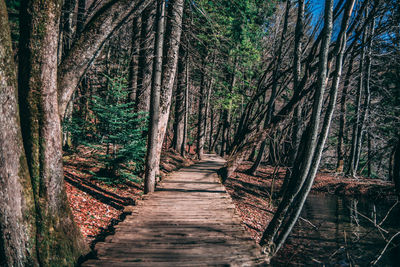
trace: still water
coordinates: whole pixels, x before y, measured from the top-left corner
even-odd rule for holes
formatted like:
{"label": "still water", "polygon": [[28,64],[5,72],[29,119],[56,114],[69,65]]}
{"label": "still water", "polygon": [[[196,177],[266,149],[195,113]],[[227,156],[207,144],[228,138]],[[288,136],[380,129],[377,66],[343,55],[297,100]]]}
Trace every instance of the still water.
{"label": "still water", "polygon": [[[381,253],[390,238],[400,230],[400,203],[394,206],[397,200],[373,201],[361,198],[356,199],[319,194],[313,194],[308,197],[300,219],[287,242],[285,248],[281,250],[272,263],[273,266],[369,266]],[[375,266],[400,266],[400,248],[390,245]],[[392,241],[400,245],[400,235]]]}

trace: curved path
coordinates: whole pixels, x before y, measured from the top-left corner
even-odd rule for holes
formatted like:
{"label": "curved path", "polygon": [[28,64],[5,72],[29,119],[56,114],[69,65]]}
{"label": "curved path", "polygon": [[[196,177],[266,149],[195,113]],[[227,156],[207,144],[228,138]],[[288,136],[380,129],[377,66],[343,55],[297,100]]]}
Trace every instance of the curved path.
{"label": "curved path", "polygon": [[220,183],[216,172],[224,163],[223,159],[213,155],[206,155],[205,160],[167,176],[158,186],[156,192],[147,196],[133,208],[133,213],[117,226],[115,234],[106,238],[105,242],[96,245],[98,259],[93,259],[86,262],[82,266],[264,266],[260,247],[250,238],[243,225],[239,216],[235,214],[234,205],[229,195]]}

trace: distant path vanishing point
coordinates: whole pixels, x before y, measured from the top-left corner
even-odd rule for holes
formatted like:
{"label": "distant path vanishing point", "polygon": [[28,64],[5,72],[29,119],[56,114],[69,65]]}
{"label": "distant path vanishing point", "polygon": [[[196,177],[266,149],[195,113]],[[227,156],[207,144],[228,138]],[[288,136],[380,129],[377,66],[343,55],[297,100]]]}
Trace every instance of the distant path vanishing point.
{"label": "distant path vanishing point", "polygon": [[98,243],[95,247],[98,259],[91,259],[83,263],[82,266],[266,266],[260,248],[245,229],[239,216],[235,214],[235,207],[229,195],[220,183],[216,172],[224,163],[223,159],[214,155],[205,155],[205,160],[167,176],[158,186],[155,192],[147,196],[133,208],[133,213],[117,226],[115,234],[106,238],[105,242]]}

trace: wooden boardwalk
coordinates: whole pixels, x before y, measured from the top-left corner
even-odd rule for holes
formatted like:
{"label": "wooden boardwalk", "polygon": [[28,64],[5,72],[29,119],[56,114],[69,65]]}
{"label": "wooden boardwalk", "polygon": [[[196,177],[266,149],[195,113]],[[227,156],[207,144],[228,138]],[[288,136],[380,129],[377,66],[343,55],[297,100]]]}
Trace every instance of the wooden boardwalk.
{"label": "wooden boardwalk", "polygon": [[133,208],[133,213],[117,226],[115,235],[107,237],[105,241],[97,244],[98,259],[93,259],[86,262],[82,266],[264,266],[260,247],[252,240],[242,224],[240,217],[234,213],[234,205],[229,195],[219,181],[215,171],[223,165],[223,159],[212,155],[207,155],[205,160],[190,167],[185,168],[166,177],[158,186],[156,192],[148,196]]}

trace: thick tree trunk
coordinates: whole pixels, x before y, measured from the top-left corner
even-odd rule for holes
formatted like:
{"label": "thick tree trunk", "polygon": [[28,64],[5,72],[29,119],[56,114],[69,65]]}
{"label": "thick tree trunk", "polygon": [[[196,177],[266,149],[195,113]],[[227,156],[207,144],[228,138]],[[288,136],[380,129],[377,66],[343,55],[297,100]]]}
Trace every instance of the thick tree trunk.
{"label": "thick tree trunk", "polygon": [[160,95],[160,117],[158,135],[158,140],[156,157],[157,165],[159,165],[163,142],[167,128],[171,103],[172,93],[177,66],[179,49],[182,29],[182,25],[184,1],[182,0],[173,0],[168,2],[168,15],[165,40],[164,55],[162,75],[162,83]]}
{"label": "thick tree trunk", "polygon": [[22,138],[17,100],[17,87],[16,66],[13,59],[13,55],[7,9],[4,1],[0,0],[0,49],[0,104],[0,147],[0,266],[34,266],[38,265],[36,252],[36,246],[35,207],[29,171],[27,164]]}
{"label": "thick tree trunk", "polygon": [[165,1],[163,0],[158,0],[157,5],[157,30],[155,44],[155,54],[152,84],[151,92],[150,115],[149,125],[148,142],[145,166],[144,193],[154,192],[158,167],[157,154],[158,137],[160,106],[160,93],[162,77],[162,63],[163,53],[164,31]]}
{"label": "thick tree trunk", "polygon": [[68,54],[61,63],[58,72],[58,89],[59,113],[61,118],[63,118],[67,105],[71,98],[85,72],[101,50],[104,44],[112,35],[130,16],[135,17],[139,15],[154,0],[141,0],[137,1],[125,0],[111,2],[103,8],[87,23],[85,28],[78,39],[73,44]]}
{"label": "thick tree trunk", "polygon": [[40,265],[51,266],[73,265],[85,250],[86,246],[80,233],[73,220],[65,191],[62,160],[61,128],[57,97],[57,41],[61,8],[61,1],[55,0],[44,3],[39,0],[25,1],[21,11],[21,19],[19,79],[19,95],[21,115],[21,123],[24,143],[32,184],[36,208],[37,245],[38,258]]}
{"label": "thick tree trunk", "polygon": [[156,6],[154,1],[154,4],[150,4],[144,11],[141,17],[142,25],[141,24],[140,44],[140,48],[138,62],[139,69],[138,70],[138,75],[136,95],[135,110],[137,112],[148,112],[150,105],[150,97],[152,86],[153,66],[153,62],[155,42],[155,24]]}
{"label": "thick tree trunk", "polygon": [[179,50],[178,69],[177,80],[178,78],[177,85],[177,90],[176,95],[175,108],[174,133],[172,145],[175,151],[180,152],[181,150],[183,141],[184,125],[186,110],[185,106],[186,78],[186,55],[184,47],[181,45]]}
{"label": "thick tree trunk", "polygon": [[136,100],[136,93],[138,81],[139,59],[140,44],[141,20],[141,16],[139,16],[133,19],[132,27],[133,25],[132,33],[131,56],[131,58],[129,66],[129,78],[128,83],[130,94],[129,93],[129,98],[132,102]]}

